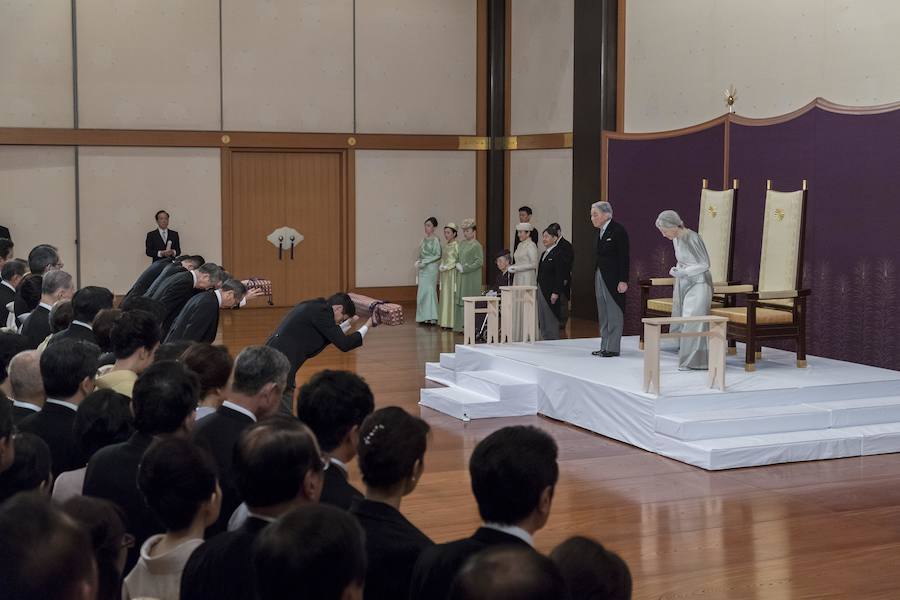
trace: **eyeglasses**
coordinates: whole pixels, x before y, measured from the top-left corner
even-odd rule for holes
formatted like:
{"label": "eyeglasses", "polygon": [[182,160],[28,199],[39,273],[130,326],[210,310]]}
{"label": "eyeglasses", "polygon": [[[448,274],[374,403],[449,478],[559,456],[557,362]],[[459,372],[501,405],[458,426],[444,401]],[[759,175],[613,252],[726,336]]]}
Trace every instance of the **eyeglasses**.
{"label": "eyeglasses", "polygon": [[121,542],[120,547],[126,549],[130,549],[134,547],[136,543],[136,539],[134,535],[127,533],[125,533],[122,538]]}

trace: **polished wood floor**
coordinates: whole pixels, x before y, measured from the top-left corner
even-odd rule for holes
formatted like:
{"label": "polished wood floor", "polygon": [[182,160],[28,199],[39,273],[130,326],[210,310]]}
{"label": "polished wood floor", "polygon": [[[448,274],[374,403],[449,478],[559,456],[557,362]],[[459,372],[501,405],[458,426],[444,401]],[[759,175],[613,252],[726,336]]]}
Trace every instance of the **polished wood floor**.
{"label": "polished wood floor", "polygon": [[[533,424],[551,433],[559,444],[561,474],[549,523],[536,537],[536,546],[546,552],[571,535],[582,534],[596,539],[626,558],[635,580],[634,599],[900,599],[900,454],[783,465],[718,472],[706,472],[543,417],[480,420],[464,423],[417,405],[426,361],[436,361],[439,353],[452,350],[456,338],[451,334],[407,324],[373,330],[362,348],[344,355],[331,347],[301,369],[299,383],[323,368],[351,369],[366,378],[375,393],[377,406],[398,405],[430,422],[434,433],[426,458],[426,472],[417,490],[403,501],[403,512],[437,542],[468,535],[480,523],[468,483],[467,461],[475,443],[497,428],[510,424]],[[223,319],[223,341],[233,350],[264,341],[285,311],[277,309],[242,310]],[[572,337],[596,336],[593,323],[574,322]]]}

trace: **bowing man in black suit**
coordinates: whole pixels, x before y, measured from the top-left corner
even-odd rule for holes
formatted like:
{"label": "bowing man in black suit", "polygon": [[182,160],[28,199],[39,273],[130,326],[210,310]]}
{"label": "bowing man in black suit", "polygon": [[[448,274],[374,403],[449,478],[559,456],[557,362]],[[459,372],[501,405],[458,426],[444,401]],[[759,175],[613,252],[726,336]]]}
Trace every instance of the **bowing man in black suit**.
{"label": "bowing man in black suit", "polygon": [[619,223],[612,220],[612,206],[607,202],[597,202],[591,206],[591,220],[594,227],[598,230],[595,245],[595,289],[600,327],[601,349],[592,353],[597,356],[608,357],[619,357],[621,339],[624,327],[625,295],[628,289],[629,271],[629,240],[625,228]]}
{"label": "bowing man in black suit", "polygon": [[287,356],[291,364],[291,370],[288,375],[287,387],[282,402],[282,412],[291,413],[296,374],[305,361],[316,356],[331,343],[343,352],[347,352],[363,345],[363,340],[372,325],[371,317],[357,332],[348,333],[355,318],[355,307],[348,294],[338,293],[327,299],[321,298],[300,303],[289,312],[266,342],[266,345],[279,350]]}
{"label": "bowing man in black suit", "polygon": [[[95,453],[88,462],[82,494],[107,499],[119,505],[124,511],[127,529],[135,538],[135,546],[129,550],[125,573],[136,563],[142,543],[152,535],[163,532],[163,528],[148,508],[137,486],[137,474],[141,458],[156,436],[170,436],[187,437],[192,426],[199,388],[198,376],[180,363],[173,361],[161,361],[150,366],[134,384],[131,404],[134,414],[135,433],[125,442],[104,447]],[[60,346],[55,344],[47,350]]]}
{"label": "bowing man in black suit", "polygon": [[568,305],[567,286],[570,270],[568,260],[559,244],[559,229],[550,225],[542,234],[545,249],[540,258],[538,268],[537,281],[540,293],[538,300],[538,313],[541,336],[545,340],[558,340],[560,327],[567,312],[564,308]]}
{"label": "bowing man in black suit", "polygon": [[96,344],[97,339],[93,332],[92,322],[100,310],[112,308],[113,300],[113,294],[109,289],[95,286],[88,286],[76,292],[72,298],[73,319],[68,328],[53,335],[48,344],[53,344],[66,339],[78,339]]}
{"label": "bowing man in black suit", "polygon": [[42,410],[24,419],[18,426],[23,431],[33,433],[42,438],[50,448],[53,473],[59,473],[84,467],[73,431],[73,425],[79,404],[94,388],[94,377],[100,350],[95,344],[74,340],[67,340],[49,347],[42,352],[40,359],[40,368],[43,385],[47,398]]}
{"label": "bowing man in black suit", "polygon": [[324,463],[313,433],[297,419],[285,416],[275,416],[252,425],[242,433],[234,450],[233,470],[238,490],[248,507],[249,516],[239,529],[213,537],[194,551],[183,570],[180,593],[181,600],[243,600],[256,597],[256,581],[252,558],[253,543],[264,528],[293,509],[317,501],[321,492]]}
{"label": "bowing man in black suit", "polygon": [[142,272],[129,290],[124,296],[123,300],[134,296],[141,296],[145,294],[153,283],[166,268],[178,260],[173,258],[171,262],[167,260],[154,261]]}
{"label": "bowing man in black suit", "polygon": [[160,302],[165,310],[165,316],[162,323],[162,331],[164,336],[168,333],[176,317],[193,295],[212,288],[218,288],[224,280],[225,272],[222,268],[213,263],[205,263],[196,270],[177,274],[167,278],[151,298]]}
{"label": "bowing man in black suit", "polygon": [[14,309],[17,319],[23,321],[23,315],[32,311],[39,304],[42,288],[42,276],[49,271],[62,269],[64,265],[60,259],[56,248],[48,244],[40,244],[31,250],[28,257],[29,273],[17,287]]}
{"label": "bowing man in black suit", "polygon": [[28,341],[31,348],[37,348],[51,333],[51,325],[50,320],[52,307],[58,302],[71,299],[74,293],[73,277],[64,271],[51,271],[43,276],[40,302],[37,307],[33,309],[23,323],[21,333]]}
{"label": "bowing man in black suit", "polygon": [[194,271],[206,262],[202,256],[198,255],[186,256],[180,260],[176,259],[164,265],[163,269],[143,293],[144,296],[152,298],[166,281],[172,276],[189,271]]}
{"label": "bowing man in black suit", "polygon": [[209,450],[216,464],[218,477],[222,491],[222,507],[219,518],[208,530],[209,536],[225,531],[232,514],[241,502],[233,471],[234,448],[242,433],[259,420],[277,413],[290,365],[287,360],[280,352],[265,346],[251,346],[244,349],[235,360],[230,393],[225,401],[215,412],[197,422],[193,434],[194,441]]}
{"label": "bowing man in black suit", "polygon": [[300,390],[297,403],[297,415],[315,434],[320,447],[330,464],[325,473],[324,487],[319,501],[349,511],[353,499],[362,499],[363,495],[348,482],[348,464],[356,457],[359,437],[359,431],[364,419],[374,410],[374,401],[372,393],[366,382],[356,374],[346,371],[325,370],[316,374]]}
{"label": "bowing man in black suit", "polygon": [[223,283],[221,288],[196,294],[187,303],[175,319],[169,332],[164,343],[183,341],[210,343],[215,339],[218,326],[220,309],[229,309],[240,305],[247,292],[246,287],[239,281],[232,278]]}
{"label": "bowing man in black suit", "polygon": [[40,411],[44,405],[46,399],[40,367],[41,353],[35,349],[17,353],[8,364],[9,387],[12,394],[9,398],[13,404],[13,419],[17,425],[30,416]]}
{"label": "bowing man in black suit", "polygon": [[0,268],[0,327],[6,326],[9,313],[7,306],[10,303],[15,301],[17,287],[19,286],[24,278],[27,271],[27,263],[18,259],[12,259],[3,264],[2,268]]}
{"label": "bowing man in black suit", "polygon": [[0,225],[0,238],[4,238],[9,240],[12,241],[10,230],[5,226]]}
{"label": "bowing man in black suit", "polygon": [[169,215],[165,210],[161,210],[156,213],[155,217],[158,228],[147,233],[145,243],[145,251],[147,256],[151,258],[151,261],[159,261],[167,258],[173,258],[181,254],[180,238],[178,232],[168,228],[169,222]]}
{"label": "bowing man in black suit", "polygon": [[366,536],[366,551],[369,565],[365,589],[365,600],[388,600],[409,597],[409,586],[413,568],[421,553],[433,545],[432,541],[402,515],[399,509],[403,497],[413,492],[424,471],[424,456],[430,429],[427,423],[398,407],[387,407],[378,410],[366,419],[359,433],[359,463],[366,489],[365,499],[355,501],[350,511],[361,524]]}
{"label": "bowing man in black suit", "polygon": [[549,435],[534,426],[512,426],[497,430],[477,445],[469,461],[472,489],[484,524],[471,537],[431,547],[424,551],[417,562],[413,574],[410,592],[411,600],[438,600],[446,598],[453,580],[467,559],[489,546],[502,545],[518,545],[527,548],[532,545],[532,535],[546,524],[551,508],[554,490],[558,478],[557,445]]}

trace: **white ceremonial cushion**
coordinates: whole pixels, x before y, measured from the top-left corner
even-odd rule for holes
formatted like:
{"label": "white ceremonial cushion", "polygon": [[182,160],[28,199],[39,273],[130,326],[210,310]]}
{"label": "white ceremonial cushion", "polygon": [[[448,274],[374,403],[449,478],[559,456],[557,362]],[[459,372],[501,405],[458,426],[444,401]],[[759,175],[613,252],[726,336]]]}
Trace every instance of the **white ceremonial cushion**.
{"label": "white ceremonial cushion", "polygon": [[698,233],[701,237],[709,254],[711,275],[714,282],[725,282],[728,275],[729,252],[731,247],[731,230],[734,205],[734,189],[719,190],[702,189],[701,194]]}

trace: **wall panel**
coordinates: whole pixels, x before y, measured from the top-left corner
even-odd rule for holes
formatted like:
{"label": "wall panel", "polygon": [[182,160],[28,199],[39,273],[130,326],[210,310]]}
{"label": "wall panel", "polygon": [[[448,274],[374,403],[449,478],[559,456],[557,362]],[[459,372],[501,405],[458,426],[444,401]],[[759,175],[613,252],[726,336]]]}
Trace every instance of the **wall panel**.
{"label": "wall panel", "polygon": [[223,88],[225,129],[261,131],[346,132],[353,131],[353,0],[272,0],[268,2],[248,2],[244,0],[224,0],[222,4],[223,32]]}
{"label": "wall panel", "polygon": [[40,2],[0,1],[0,127],[73,127],[71,0],[44,0]]}
{"label": "wall panel", "polygon": [[220,129],[219,51],[219,2],[215,0],[159,0],[152,2],[137,0],[118,0],[114,3],[98,0],[81,0],[77,6],[79,97],[80,127],[91,128],[175,129]]}
{"label": "wall panel", "polygon": [[475,216],[475,152],[380,151],[356,151],[356,286],[370,287],[414,285],[416,273],[413,264],[416,259],[424,220],[432,216],[437,218],[441,226],[452,220],[459,225],[463,219]]}
{"label": "wall panel", "polygon": [[137,276],[150,262],[144,253],[145,234],[155,227],[154,215],[158,209],[166,209],[171,215],[171,228],[179,232],[184,253],[201,254],[209,261],[221,261],[221,199],[220,153],[218,149],[93,147],[81,149],[79,165],[82,244],[82,283],[106,286],[118,294],[127,291]]}
{"label": "wall panel", "polygon": [[[552,221],[561,224],[564,237],[572,240],[572,150],[568,149],[540,150],[518,151],[510,153],[510,204],[509,227],[512,237],[514,228],[518,221],[518,207],[525,205],[530,206],[533,210],[532,222],[541,233]],[[543,251],[543,246],[539,242],[539,251]],[[511,251],[514,244],[511,240]]]}
{"label": "wall panel", "polygon": [[357,128],[361,133],[402,133],[475,134],[476,118],[476,0],[366,0],[356,4]]}

